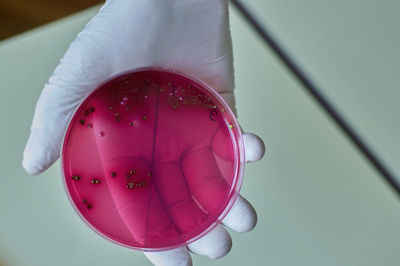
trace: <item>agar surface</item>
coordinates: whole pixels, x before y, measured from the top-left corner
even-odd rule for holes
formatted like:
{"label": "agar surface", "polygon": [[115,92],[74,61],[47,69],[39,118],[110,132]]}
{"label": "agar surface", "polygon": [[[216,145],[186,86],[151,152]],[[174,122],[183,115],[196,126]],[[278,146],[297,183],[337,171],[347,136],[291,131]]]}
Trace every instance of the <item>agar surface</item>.
{"label": "agar surface", "polygon": [[[72,120],[80,127],[71,124],[67,148],[64,153],[64,171],[72,177],[66,183],[72,199],[85,219],[103,235],[114,240],[136,248],[153,248],[178,245],[197,235],[214,223],[227,204],[235,175],[235,165],[232,135],[228,129],[233,129],[233,124],[225,122],[228,114],[219,102],[197,84],[185,78],[169,74],[143,75],[133,74],[107,83],[84,102]],[[69,170],[80,175],[72,175]],[[75,182],[82,179],[86,182]]]}

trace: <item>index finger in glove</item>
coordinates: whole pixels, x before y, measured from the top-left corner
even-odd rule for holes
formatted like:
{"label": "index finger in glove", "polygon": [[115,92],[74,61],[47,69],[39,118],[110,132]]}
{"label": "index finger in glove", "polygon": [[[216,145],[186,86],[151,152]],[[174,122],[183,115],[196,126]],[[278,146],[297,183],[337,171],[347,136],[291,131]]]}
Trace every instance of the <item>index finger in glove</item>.
{"label": "index finger in glove", "polygon": [[[36,175],[47,169],[54,161],[58,159],[60,153],[61,143],[67,124],[71,116],[73,111],[85,96],[93,89],[106,77],[110,75],[108,59],[106,56],[100,57],[99,55],[106,54],[105,49],[106,43],[99,45],[103,39],[98,32],[97,34],[89,28],[79,34],[75,41],[71,44],[60,63],[44,88],[37,103],[31,128],[31,133],[24,151],[23,166],[29,174]],[[96,18],[91,22],[96,25]],[[96,36],[99,40],[93,41]]]}

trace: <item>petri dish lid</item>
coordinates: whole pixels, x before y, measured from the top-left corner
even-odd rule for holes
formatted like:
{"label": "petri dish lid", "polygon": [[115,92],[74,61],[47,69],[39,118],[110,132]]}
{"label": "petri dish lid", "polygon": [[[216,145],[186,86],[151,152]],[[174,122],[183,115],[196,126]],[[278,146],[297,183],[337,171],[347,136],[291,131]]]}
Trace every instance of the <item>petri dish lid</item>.
{"label": "petri dish lid", "polygon": [[214,90],[204,83],[185,74],[170,70],[155,68],[142,68],[118,74],[94,89],[76,110],[67,128],[62,147],[62,171],[65,188],[73,207],[83,220],[96,232],[105,238],[120,245],[145,251],[156,251],[169,249],[185,245],[196,240],[217,226],[228,212],[236,199],[242,182],[244,167],[244,153],[242,135],[236,119],[226,103]]}

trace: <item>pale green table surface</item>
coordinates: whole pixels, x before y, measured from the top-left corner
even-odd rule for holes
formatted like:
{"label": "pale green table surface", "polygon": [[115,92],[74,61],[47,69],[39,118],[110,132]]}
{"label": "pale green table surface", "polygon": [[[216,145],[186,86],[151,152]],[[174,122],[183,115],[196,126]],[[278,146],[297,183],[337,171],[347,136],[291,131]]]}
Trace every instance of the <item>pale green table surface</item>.
{"label": "pale green table surface", "polygon": [[[236,12],[231,12],[231,23],[234,48],[237,102],[240,122],[245,130],[257,132],[267,144],[267,157],[260,163],[247,165],[242,192],[258,210],[258,226],[252,232],[244,234],[232,233],[234,244],[231,252],[225,258],[215,261],[194,255],[194,265],[348,266],[359,265],[400,265],[400,202],[379,176],[301,88],[276,58],[251,31]],[[0,265],[35,266],[150,265],[142,254],[110,243],[91,231],[74,212],[64,192],[58,163],[38,177],[27,176],[21,165],[22,152],[27,139],[35,103],[42,88],[70,42],[98,9],[94,8],[7,40],[0,43],[0,187]],[[398,118],[400,93],[398,84],[400,67],[399,58],[400,36],[397,29],[399,1],[345,0],[334,1],[322,0],[285,1],[273,0],[253,0],[248,3],[264,22],[268,22],[274,32],[323,88],[325,92],[393,169],[400,175],[400,123]]]}

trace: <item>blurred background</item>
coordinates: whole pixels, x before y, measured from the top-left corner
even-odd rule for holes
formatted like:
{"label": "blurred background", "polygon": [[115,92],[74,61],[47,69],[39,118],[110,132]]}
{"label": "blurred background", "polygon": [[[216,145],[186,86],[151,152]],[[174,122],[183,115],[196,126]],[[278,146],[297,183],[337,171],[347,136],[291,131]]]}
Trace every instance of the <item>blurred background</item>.
{"label": "blurred background", "polygon": [[[232,233],[233,249],[226,257],[216,261],[194,255],[194,265],[343,266],[398,266],[400,259],[400,205],[399,198],[336,125],[314,101],[271,50],[256,34],[235,8],[231,6],[230,18],[233,43],[237,106],[240,123],[245,130],[257,133],[265,140],[267,151],[265,159],[259,163],[246,165],[245,179],[241,192],[254,206],[258,213],[258,225],[252,232],[244,234]],[[22,153],[28,135],[35,104],[43,87],[70,43],[76,35],[98,11],[100,1],[0,0],[0,114],[1,127],[0,136],[0,266],[95,265],[150,265],[141,253],[117,246],[103,239],[91,231],[73,211],[63,189],[59,162],[38,177],[28,176],[21,167]],[[375,152],[396,175],[400,177],[400,85],[400,39],[399,26],[400,0],[286,0],[244,0],[242,1],[299,64]]]}
{"label": "blurred background", "polygon": [[40,0],[20,0],[16,1],[8,0],[0,0],[0,40],[2,40],[12,36],[34,28],[44,24],[74,13],[89,7],[104,2],[97,0],[78,0],[62,1]]}

